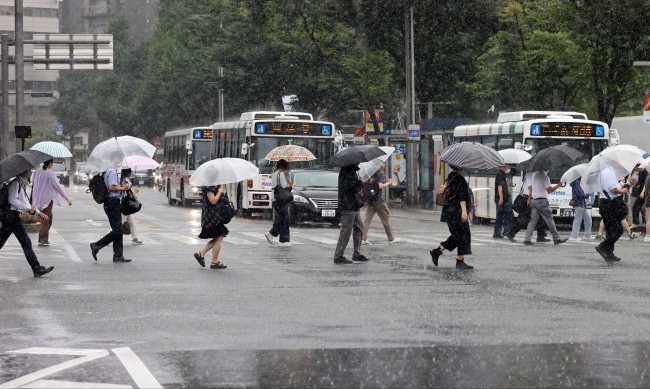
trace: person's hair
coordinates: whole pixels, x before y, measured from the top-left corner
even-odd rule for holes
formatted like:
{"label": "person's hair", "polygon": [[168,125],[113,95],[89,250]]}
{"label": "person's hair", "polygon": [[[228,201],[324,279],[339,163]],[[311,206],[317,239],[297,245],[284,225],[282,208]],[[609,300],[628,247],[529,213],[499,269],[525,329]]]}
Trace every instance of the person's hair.
{"label": "person's hair", "polygon": [[43,167],[42,165],[43,170],[47,170],[47,168],[52,162],[53,164],[53,159],[50,159],[43,162]]}
{"label": "person's hair", "polygon": [[451,169],[456,170],[461,170],[461,168],[457,166],[453,165],[449,164],[451,165],[449,165]]}
{"label": "person's hair", "polygon": [[285,159],[280,159],[277,163],[276,168],[279,169],[285,170],[289,168],[289,165],[288,161],[284,160]]}
{"label": "person's hair", "polygon": [[123,178],[124,177],[132,173],[132,169],[130,168],[125,168],[121,170],[121,174]]}

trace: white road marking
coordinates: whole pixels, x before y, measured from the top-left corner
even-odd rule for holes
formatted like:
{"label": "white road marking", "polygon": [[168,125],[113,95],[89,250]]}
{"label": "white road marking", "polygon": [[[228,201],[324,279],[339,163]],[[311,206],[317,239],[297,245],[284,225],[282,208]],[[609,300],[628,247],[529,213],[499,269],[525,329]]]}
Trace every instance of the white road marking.
{"label": "white road marking", "polygon": [[22,388],[39,389],[61,388],[70,389],[132,389],[132,386],[128,385],[85,382],[62,381],[56,380],[39,380],[22,387]]}
{"label": "white road marking", "polygon": [[112,349],[113,353],[118,357],[140,389],[141,388],[158,388],[162,389],[162,387],[158,381],[154,377],[149,370],[135,353],[128,347],[118,348]]}
{"label": "white road marking", "polygon": [[102,226],[102,223],[96,222],[97,221],[87,219],[86,222],[90,224],[90,225],[97,226]]}

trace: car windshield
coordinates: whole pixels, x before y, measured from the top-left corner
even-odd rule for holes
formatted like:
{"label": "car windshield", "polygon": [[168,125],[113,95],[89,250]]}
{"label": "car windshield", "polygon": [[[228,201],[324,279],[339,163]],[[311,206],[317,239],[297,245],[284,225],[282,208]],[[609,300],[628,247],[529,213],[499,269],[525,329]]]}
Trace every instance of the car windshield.
{"label": "car windshield", "polygon": [[338,173],[333,171],[305,171],[303,172],[299,172],[294,174],[294,186],[305,187],[330,188],[338,188]]}

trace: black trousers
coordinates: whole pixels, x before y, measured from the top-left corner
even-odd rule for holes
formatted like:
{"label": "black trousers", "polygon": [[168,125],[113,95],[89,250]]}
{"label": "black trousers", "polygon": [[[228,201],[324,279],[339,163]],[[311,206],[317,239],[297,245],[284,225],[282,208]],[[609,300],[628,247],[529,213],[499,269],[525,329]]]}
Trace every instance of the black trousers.
{"label": "black trousers", "polygon": [[2,248],[12,233],[13,233],[21,245],[26,258],[33,271],[34,270],[41,266],[33,250],[32,243],[19,217],[20,213],[17,211],[8,211],[2,221],[2,226],[0,229],[0,249]]}
{"label": "black trousers", "polygon": [[272,236],[277,237],[279,234],[279,240],[281,243],[290,242],[289,216],[288,211],[289,203],[281,203],[277,201],[273,201],[274,218],[272,228],[269,232]]}
{"label": "black trousers", "polygon": [[460,256],[472,254],[471,249],[471,233],[468,222],[462,223],[459,216],[457,219],[447,221],[447,225],[451,235],[443,242],[440,243],[446,250],[451,251],[457,248],[457,255]]}
{"label": "black trousers", "polygon": [[644,224],[646,223],[646,219],[645,212],[643,212],[643,208],[645,200],[644,198],[635,197],[635,201],[632,208],[632,212],[633,224],[640,224],[639,221],[639,214],[641,214],[643,223]]}
{"label": "black trousers", "polygon": [[624,232],[621,223],[621,218],[616,213],[616,208],[620,206],[616,202],[623,201],[615,199],[610,200],[600,198],[599,211],[602,217],[605,226],[606,234],[606,239],[600,243],[599,247],[608,253],[613,255],[614,247],[616,242]]}
{"label": "black trousers", "polygon": [[113,258],[119,258],[123,257],[123,231],[122,226],[121,203],[120,198],[108,198],[103,205],[104,209],[111,227],[111,231],[101,239],[95,243],[100,249],[112,243],[113,245]]}

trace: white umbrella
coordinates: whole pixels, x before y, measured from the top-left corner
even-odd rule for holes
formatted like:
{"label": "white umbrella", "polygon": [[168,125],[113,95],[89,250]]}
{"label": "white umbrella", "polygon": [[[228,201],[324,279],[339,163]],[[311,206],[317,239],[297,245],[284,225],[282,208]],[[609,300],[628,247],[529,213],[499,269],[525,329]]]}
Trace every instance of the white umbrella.
{"label": "white umbrella", "polygon": [[560,180],[562,182],[570,184],[582,176],[584,172],[588,165],[588,163],[583,163],[572,167],[565,172],[562,176]]}
{"label": "white umbrella", "polygon": [[120,155],[122,158],[134,155],[153,157],[156,150],[156,147],[143,139],[130,136],[120,136],[118,137],[113,137],[100,143],[94,148],[89,157],[89,162],[91,159],[96,161],[107,162],[111,161],[113,155]]}
{"label": "white umbrella", "polygon": [[531,154],[523,150],[511,148],[500,150],[498,152],[503,157],[505,164],[518,164],[532,158]]}
{"label": "white umbrella", "polygon": [[199,186],[209,186],[216,185],[239,182],[253,177],[259,174],[259,168],[248,161],[240,158],[217,158],[204,163],[193,173],[189,180],[190,185]]}
{"label": "white umbrella", "polygon": [[601,171],[607,168],[611,169],[618,180],[630,174],[633,168],[644,160],[643,156],[645,152],[636,146],[630,145],[618,145],[607,148],[597,155],[591,160],[583,173],[581,181],[581,186],[586,193],[601,191],[603,189],[601,184],[600,175]]}
{"label": "white umbrella", "polygon": [[640,167],[644,168],[645,169],[649,169],[650,171],[650,157],[647,157],[641,162]]}
{"label": "white umbrella", "polygon": [[133,155],[126,157],[122,160],[122,166],[130,168],[134,171],[142,170],[155,169],[161,165],[156,161],[149,157],[137,155]]}
{"label": "white umbrella", "polygon": [[62,144],[58,142],[48,141],[42,141],[37,143],[30,148],[32,150],[40,151],[53,157],[54,158],[68,158],[73,156],[69,149]]}
{"label": "white umbrella", "polygon": [[395,148],[391,146],[383,146],[379,148],[387,154],[383,155],[368,162],[363,162],[358,165],[360,169],[358,175],[361,180],[366,180],[370,178],[379,168],[382,163],[385,163],[395,150]]}

